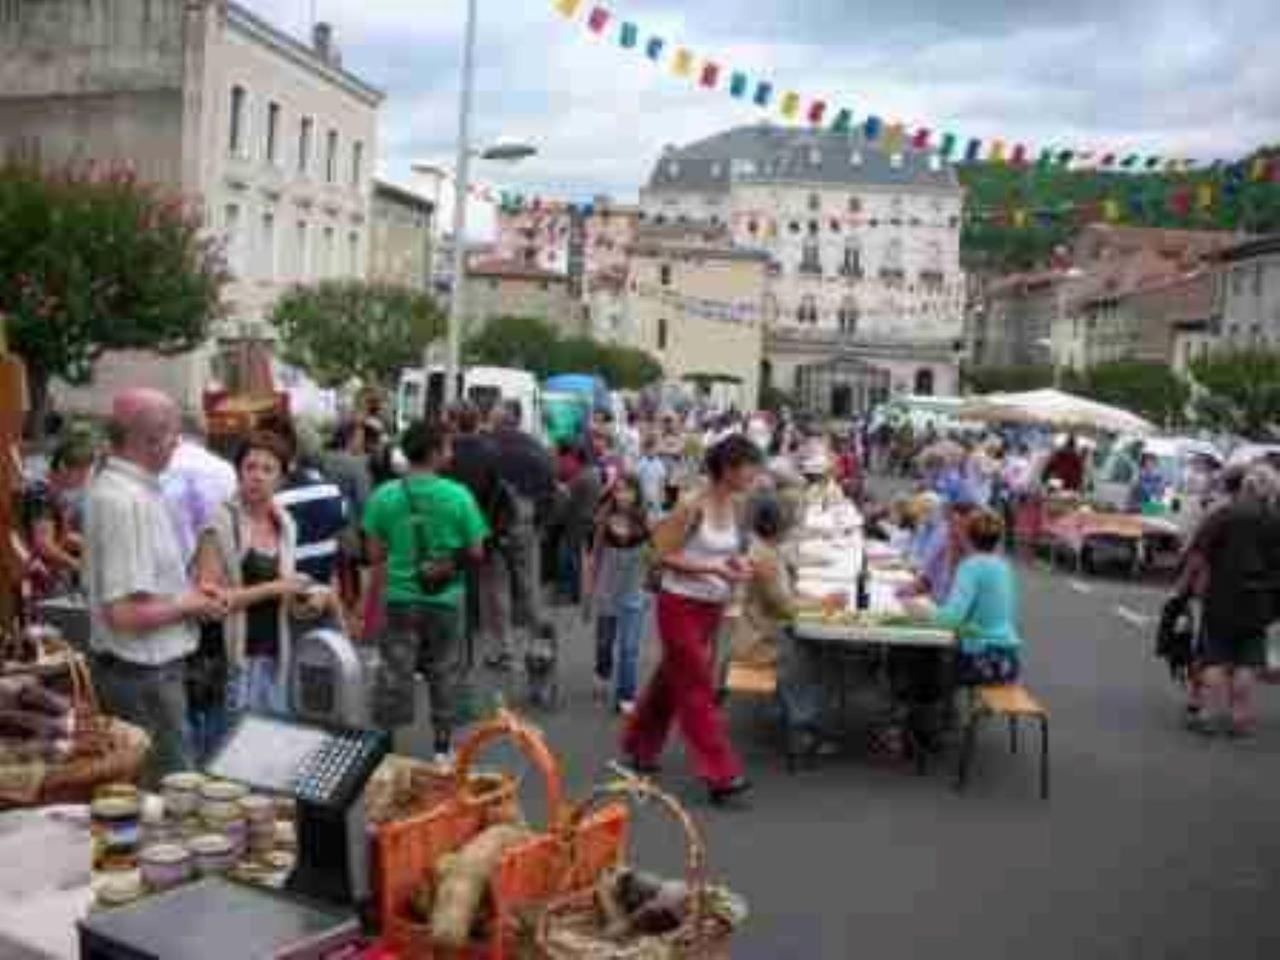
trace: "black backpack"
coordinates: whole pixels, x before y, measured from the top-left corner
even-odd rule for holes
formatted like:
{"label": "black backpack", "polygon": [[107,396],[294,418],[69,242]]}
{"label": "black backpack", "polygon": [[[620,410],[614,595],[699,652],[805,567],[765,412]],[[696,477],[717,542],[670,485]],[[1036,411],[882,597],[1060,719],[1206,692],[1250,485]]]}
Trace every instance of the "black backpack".
{"label": "black backpack", "polygon": [[1192,662],[1196,630],[1196,620],[1190,597],[1183,593],[1169,598],[1163,605],[1157,630],[1155,652],[1157,657],[1166,661],[1172,677],[1176,680],[1184,680]]}

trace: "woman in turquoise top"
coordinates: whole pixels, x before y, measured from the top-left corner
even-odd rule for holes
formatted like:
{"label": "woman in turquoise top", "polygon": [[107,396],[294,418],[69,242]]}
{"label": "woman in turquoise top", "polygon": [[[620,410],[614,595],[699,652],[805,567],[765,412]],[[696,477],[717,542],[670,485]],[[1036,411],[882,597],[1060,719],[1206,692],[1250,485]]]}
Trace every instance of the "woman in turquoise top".
{"label": "woman in turquoise top", "polygon": [[1003,538],[1003,523],[999,516],[987,509],[972,515],[964,532],[965,557],[956,569],[953,582],[944,604],[935,611],[934,619],[937,624],[956,631],[959,642],[958,679],[961,685],[1007,684],[1015,682],[1019,676],[1021,642],[1017,629],[1017,589],[1013,567],[995,551]]}

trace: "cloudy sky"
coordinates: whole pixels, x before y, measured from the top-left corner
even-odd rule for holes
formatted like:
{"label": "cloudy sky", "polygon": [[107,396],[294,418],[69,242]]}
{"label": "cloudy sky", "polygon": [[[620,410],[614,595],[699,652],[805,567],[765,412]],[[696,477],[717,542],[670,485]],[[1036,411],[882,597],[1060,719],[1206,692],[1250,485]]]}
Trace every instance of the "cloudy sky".
{"label": "cloudy sky", "polygon": [[[635,20],[645,36],[652,32],[730,68],[852,109],[969,136],[1210,158],[1229,157],[1280,137],[1280,23],[1271,0],[749,0],[619,0],[606,4],[614,16],[602,40],[553,13],[550,0],[480,0],[476,134],[482,140],[505,135],[536,142],[541,155],[516,166],[484,165],[477,175],[495,186],[581,198],[600,192],[631,199],[665,143],[684,143],[731,125],[759,120],[765,112],[732,100],[724,89],[710,93],[616,44],[618,20]],[[348,67],[388,92],[382,123],[381,157],[386,174],[402,179],[413,158],[449,163],[456,127],[458,79],[465,0],[242,0],[252,9],[288,30],[305,35],[312,12],[333,24]]]}

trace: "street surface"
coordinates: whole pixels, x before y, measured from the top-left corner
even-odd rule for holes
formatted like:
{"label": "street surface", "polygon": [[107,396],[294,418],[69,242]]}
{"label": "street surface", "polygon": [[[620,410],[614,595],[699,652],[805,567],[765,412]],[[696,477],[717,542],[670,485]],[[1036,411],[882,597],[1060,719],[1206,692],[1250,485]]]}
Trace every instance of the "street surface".
{"label": "street surface", "polygon": [[[1036,794],[1037,742],[1028,726],[1018,755],[1010,756],[1004,724],[991,720],[981,735],[973,779],[963,796],[952,791],[953,754],[921,778],[907,766],[870,760],[858,739],[820,768],[789,776],[780,758],[773,720],[765,706],[742,701],[730,705],[732,733],[757,787],[747,809],[711,809],[679,750],[669,749],[661,781],[691,806],[707,837],[712,872],[749,898],[753,916],[735,944],[734,959],[967,958],[1234,958],[1277,956],[1280,932],[1280,687],[1261,688],[1261,734],[1252,741],[1205,740],[1181,729],[1181,697],[1150,650],[1163,590],[1112,579],[1077,577],[1033,563],[1022,566],[1025,682],[1052,712],[1052,797],[1045,803]],[[578,795],[609,775],[605,764],[616,755],[617,722],[590,695],[591,634],[576,614],[560,611],[565,630],[562,706],[553,714],[534,714],[566,767],[571,791]],[[641,812],[636,862],[669,874],[682,869],[674,827],[648,808]],[[495,752],[527,775],[522,793],[531,816],[540,808],[534,771]],[[425,752],[430,741],[420,730],[414,745]]]}

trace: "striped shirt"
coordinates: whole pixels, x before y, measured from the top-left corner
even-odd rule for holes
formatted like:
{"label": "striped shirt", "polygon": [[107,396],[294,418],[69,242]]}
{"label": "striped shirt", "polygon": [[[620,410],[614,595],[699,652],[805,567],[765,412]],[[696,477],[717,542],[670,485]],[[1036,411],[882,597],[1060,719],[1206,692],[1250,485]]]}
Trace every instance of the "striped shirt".
{"label": "striped shirt", "polygon": [[339,536],[348,524],[348,504],[338,484],[329,481],[317,470],[305,468],[291,474],[284,489],[277,493],[274,503],[289,512],[297,528],[296,567],[297,571],[327,585],[333,581],[339,547]]}

